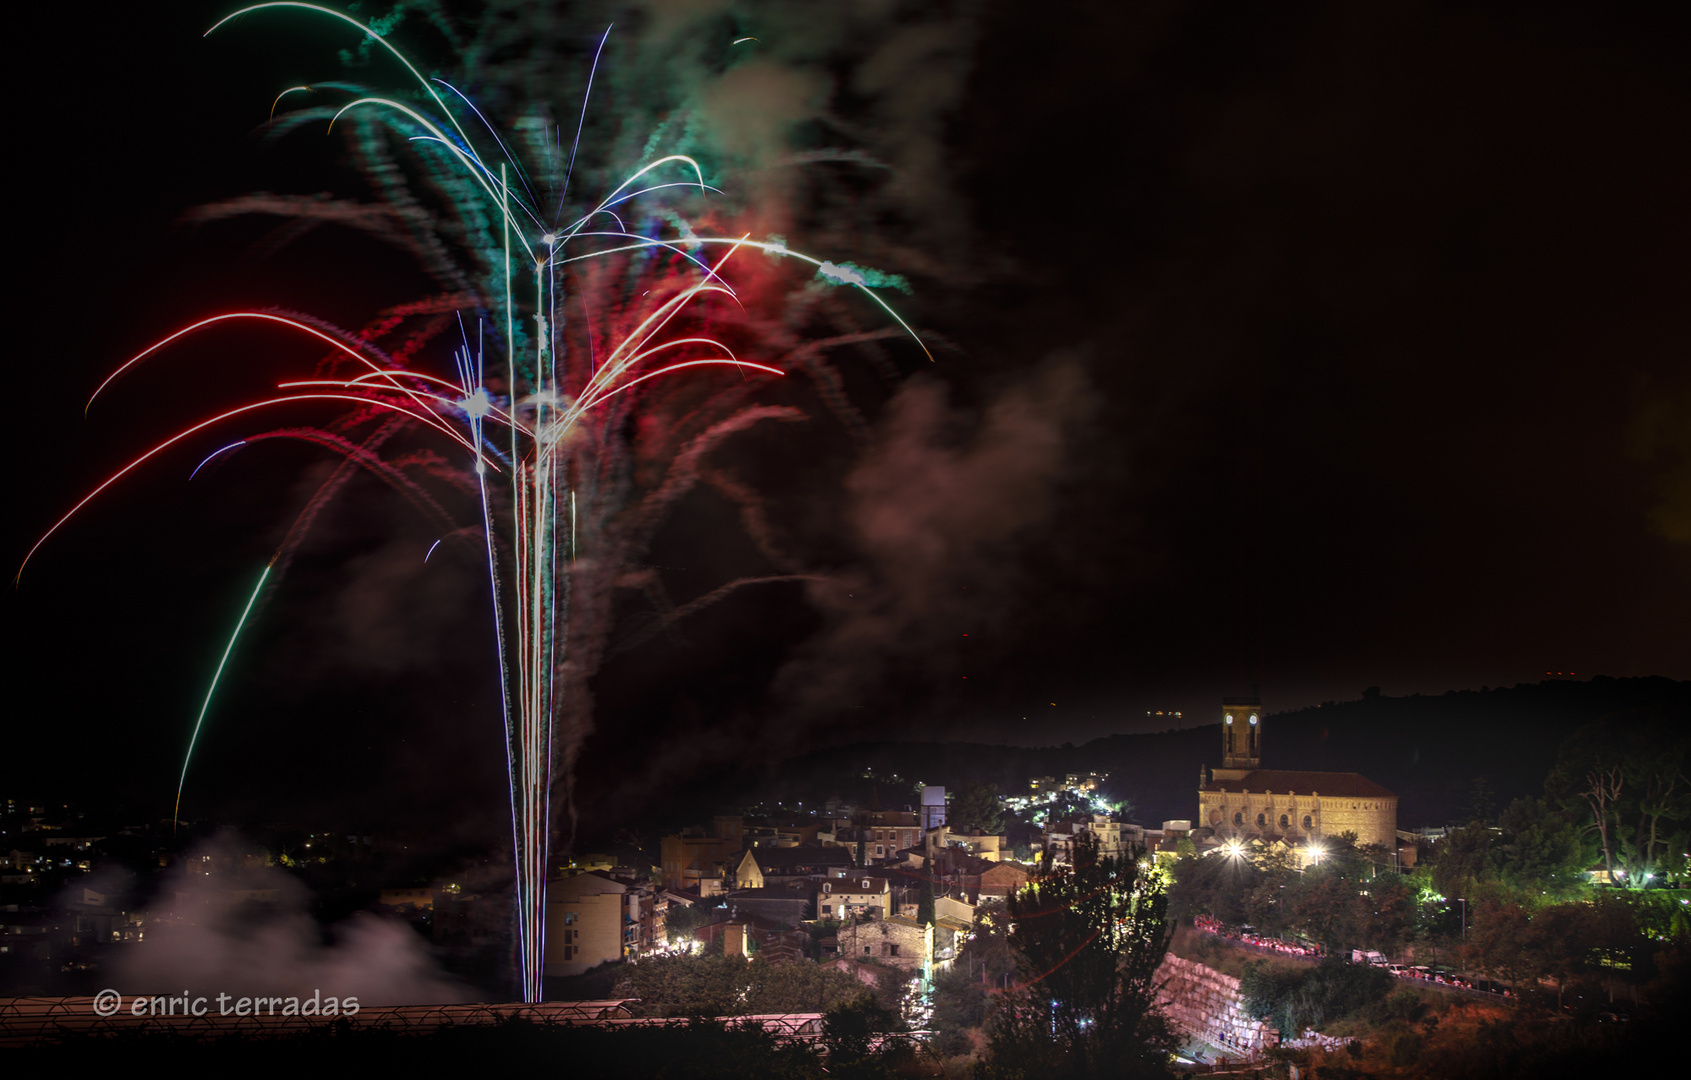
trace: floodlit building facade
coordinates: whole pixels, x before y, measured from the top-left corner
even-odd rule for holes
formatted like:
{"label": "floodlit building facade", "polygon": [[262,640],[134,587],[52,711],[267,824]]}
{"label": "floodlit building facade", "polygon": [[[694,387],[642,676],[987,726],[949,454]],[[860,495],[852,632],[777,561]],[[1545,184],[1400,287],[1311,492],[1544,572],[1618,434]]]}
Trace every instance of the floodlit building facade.
{"label": "floodlit building facade", "polygon": [[1360,844],[1375,844],[1393,851],[1397,845],[1397,794],[1357,773],[1262,769],[1261,761],[1266,715],[1257,698],[1223,698],[1223,766],[1200,769],[1198,825],[1218,841],[1280,841],[1293,848],[1306,847],[1323,838],[1354,832]]}

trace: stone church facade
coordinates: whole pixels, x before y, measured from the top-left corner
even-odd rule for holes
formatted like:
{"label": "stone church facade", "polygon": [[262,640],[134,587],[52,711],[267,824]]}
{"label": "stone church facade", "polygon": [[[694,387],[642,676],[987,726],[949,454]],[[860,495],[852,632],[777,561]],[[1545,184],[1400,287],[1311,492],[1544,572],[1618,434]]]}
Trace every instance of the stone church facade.
{"label": "stone church facade", "polygon": [[1261,758],[1266,716],[1256,698],[1224,698],[1222,711],[1223,763],[1220,768],[1200,770],[1198,827],[1209,829],[1215,842],[1260,840],[1265,843],[1280,841],[1292,847],[1304,847],[1324,837],[1354,832],[1360,844],[1376,844],[1394,851],[1397,846],[1397,794],[1357,773],[1262,769]]}

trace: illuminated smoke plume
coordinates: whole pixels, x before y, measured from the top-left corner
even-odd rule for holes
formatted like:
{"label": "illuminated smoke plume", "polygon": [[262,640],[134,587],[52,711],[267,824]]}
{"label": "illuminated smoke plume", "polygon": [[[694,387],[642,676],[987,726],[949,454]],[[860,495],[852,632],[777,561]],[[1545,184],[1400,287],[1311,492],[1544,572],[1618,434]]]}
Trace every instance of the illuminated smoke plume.
{"label": "illuminated smoke plume", "polygon": [[123,959],[111,975],[112,986],[125,995],[189,993],[214,999],[219,992],[237,996],[356,997],[361,1006],[458,1002],[474,999],[469,989],[438,970],[415,931],[394,921],[362,913],[324,932],[307,911],[308,891],[290,874],[263,864],[250,847],[227,835],[198,848],[166,876],[155,901],[142,915],[143,940],[122,951]]}
{"label": "illuminated smoke plume", "polygon": [[849,478],[849,524],[860,557],[856,564],[809,587],[812,600],[825,614],[827,625],[782,674],[776,686],[778,706],[810,716],[834,715],[859,704],[920,701],[949,698],[944,680],[964,677],[963,634],[976,635],[975,657],[992,648],[993,633],[1022,608],[1034,565],[1048,557],[1052,532],[1063,525],[1056,515],[1062,479],[1085,466],[1075,456],[1086,439],[1096,400],[1081,362],[1059,357],[1004,391],[974,414],[951,405],[942,383],[914,379],[892,400],[872,446]]}

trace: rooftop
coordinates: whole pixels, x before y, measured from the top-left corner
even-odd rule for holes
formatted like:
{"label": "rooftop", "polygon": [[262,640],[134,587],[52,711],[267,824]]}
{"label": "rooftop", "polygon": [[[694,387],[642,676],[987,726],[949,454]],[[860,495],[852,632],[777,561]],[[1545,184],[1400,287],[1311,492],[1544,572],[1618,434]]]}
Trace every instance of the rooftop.
{"label": "rooftop", "polygon": [[760,869],[765,870],[815,866],[846,867],[851,866],[851,855],[847,848],[840,847],[760,847],[749,849]]}
{"label": "rooftop", "polygon": [[1241,777],[1222,780],[1213,779],[1199,789],[1205,792],[1239,792],[1317,795],[1335,797],[1376,798],[1395,798],[1397,794],[1357,773],[1258,769],[1251,771]]}

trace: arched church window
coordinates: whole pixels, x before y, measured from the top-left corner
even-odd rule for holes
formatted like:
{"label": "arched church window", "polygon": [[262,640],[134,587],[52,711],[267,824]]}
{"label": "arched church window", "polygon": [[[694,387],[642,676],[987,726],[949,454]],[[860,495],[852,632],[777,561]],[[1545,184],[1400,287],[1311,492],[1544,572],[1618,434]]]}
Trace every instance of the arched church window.
{"label": "arched church window", "polygon": [[1267,822],[1266,815],[1261,813],[1259,813],[1256,818],[1256,823],[1259,828],[1265,827]]}
{"label": "arched church window", "polygon": [[1311,829],[1313,825],[1312,818],[1309,814],[1303,817],[1303,828],[1307,831]]}
{"label": "arched church window", "polygon": [[1236,812],[1234,815],[1233,822],[1235,826],[1241,826],[1243,823],[1243,816],[1242,812]]}
{"label": "arched church window", "polygon": [[1289,827],[1289,817],[1284,814],[1280,816],[1279,824],[1282,829],[1285,829]]}

